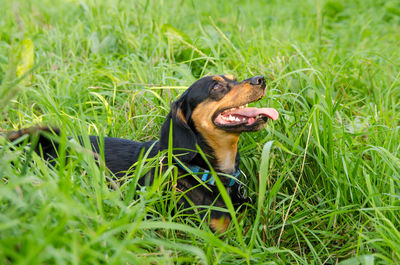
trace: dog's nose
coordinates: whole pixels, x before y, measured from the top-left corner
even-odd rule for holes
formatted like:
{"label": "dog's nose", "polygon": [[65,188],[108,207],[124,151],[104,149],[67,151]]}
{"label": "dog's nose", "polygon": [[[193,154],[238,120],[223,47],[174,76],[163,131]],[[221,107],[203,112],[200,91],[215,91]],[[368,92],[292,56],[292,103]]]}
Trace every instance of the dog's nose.
{"label": "dog's nose", "polygon": [[265,80],[263,76],[254,76],[256,77],[252,77],[250,81],[250,84],[253,85],[261,85],[265,83]]}

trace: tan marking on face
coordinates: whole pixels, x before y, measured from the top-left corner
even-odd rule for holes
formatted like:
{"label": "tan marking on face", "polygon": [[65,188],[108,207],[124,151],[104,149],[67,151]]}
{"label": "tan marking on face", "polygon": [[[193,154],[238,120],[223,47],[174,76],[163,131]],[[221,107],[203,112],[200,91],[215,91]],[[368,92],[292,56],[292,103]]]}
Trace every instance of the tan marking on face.
{"label": "tan marking on face", "polygon": [[185,123],[187,122],[185,117],[183,113],[181,108],[178,108],[176,112],[176,116]]}
{"label": "tan marking on face", "polygon": [[229,74],[228,75],[224,75],[225,78],[233,81],[233,80],[237,79],[233,76],[235,75]]}
{"label": "tan marking on face", "polygon": [[236,132],[228,132],[215,126],[212,119],[215,113],[220,110],[243,105],[262,97],[264,93],[263,89],[254,87],[247,82],[243,83],[240,83],[232,87],[232,89],[219,101],[208,99],[199,104],[194,110],[192,114],[192,119],[195,125],[196,129],[200,132],[207,142],[209,146],[213,149],[219,170],[232,175],[235,171],[235,166],[237,149],[237,145],[240,133]]}
{"label": "tan marking on face", "polygon": [[194,111],[192,115],[192,120],[193,120],[197,130],[200,132],[207,142],[209,146],[213,149],[218,168],[222,171],[226,173],[230,174],[234,173],[235,169],[235,164],[237,149],[237,145],[239,138],[239,134],[237,133],[227,132],[218,128],[213,124],[212,120],[212,116],[216,110],[214,102],[206,101],[197,106]]}
{"label": "tan marking on face", "polygon": [[231,219],[228,217],[223,217],[219,218],[214,218],[210,220],[210,227],[216,232],[221,233],[226,231],[230,223]]}
{"label": "tan marking on face", "polygon": [[220,82],[225,82],[224,78],[220,76],[213,76],[213,80]]}

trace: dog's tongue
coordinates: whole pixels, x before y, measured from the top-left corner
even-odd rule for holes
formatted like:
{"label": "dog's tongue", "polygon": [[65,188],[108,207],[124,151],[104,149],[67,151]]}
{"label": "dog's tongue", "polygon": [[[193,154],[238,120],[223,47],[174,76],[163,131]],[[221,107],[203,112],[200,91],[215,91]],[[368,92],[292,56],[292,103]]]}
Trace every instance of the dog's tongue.
{"label": "dog's tongue", "polygon": [[259,115],[263,115],[268,117],[273,120],[277,120],[279,116],[278,112],[273,108],[261,108],[250,107],[246,108],[240,108],[227,112],[231,115],[239,115],[244,116],[250,118],[254,118],[258,116]]}

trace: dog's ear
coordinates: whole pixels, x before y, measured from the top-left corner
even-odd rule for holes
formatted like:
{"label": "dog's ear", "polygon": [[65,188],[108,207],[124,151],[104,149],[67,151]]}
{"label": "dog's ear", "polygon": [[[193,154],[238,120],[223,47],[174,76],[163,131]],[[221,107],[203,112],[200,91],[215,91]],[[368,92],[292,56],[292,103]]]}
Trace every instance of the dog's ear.
{"label": "dog's ear", "polygon": [[172,124],[172,136],[173,154],[177,156],[181,161],[185,162],[189,162],[195,157],[196,153],[196,144],[197,142],[195,134],[188,124],[188,120],[191,114],[191,109],[185,105],[183,101],[184,97],[183,95],[179,100],[172,103],[171,110],[166,119],[161,129],[160,144],[161,149],[168,149],[171,122]]}

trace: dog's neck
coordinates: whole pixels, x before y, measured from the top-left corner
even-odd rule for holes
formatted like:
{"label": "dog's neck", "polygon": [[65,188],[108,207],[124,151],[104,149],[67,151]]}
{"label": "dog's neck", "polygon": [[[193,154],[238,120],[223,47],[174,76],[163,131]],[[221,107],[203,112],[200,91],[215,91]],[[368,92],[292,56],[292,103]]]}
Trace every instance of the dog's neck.
{"label": "dog's neck", "polygon": [[[219,137],[208,137],[204,139],[199,139],[198,143],[200,147],[207,157],[212,167],[217,171],[233,175],[237,170],[237,162],[238,146],[239,134],[224,133],[223,137],[220,135],[216,135]],[[203,168],[205,163],[199,154],[195,158],[195,163],[202,164]],[[201,159],[201,161],[198,160]]]}

